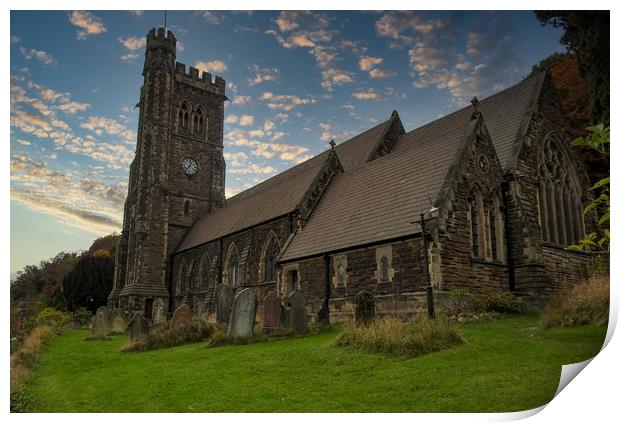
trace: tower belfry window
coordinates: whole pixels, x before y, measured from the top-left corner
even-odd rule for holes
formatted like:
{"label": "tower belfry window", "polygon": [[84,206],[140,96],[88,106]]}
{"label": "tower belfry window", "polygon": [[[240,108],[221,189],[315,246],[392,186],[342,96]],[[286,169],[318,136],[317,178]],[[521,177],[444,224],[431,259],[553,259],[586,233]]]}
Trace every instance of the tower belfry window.
{"label": "tower belfry window", "polygon": [[204,136],[206,132],[205,123],[205,114],[202,108],[203,107],[198,107],[198,108],[194,117],[193,125],[194,131],[195,134],[202,137]]}
{"label": "tower belfry window", "polygon": [[187,134],[189,130],[189,124],[190,120],[189,115],[189,108],[187,104],[183,103],[180,108],[179,113],[178,120],[178,124],[179,132],[182,133]]}

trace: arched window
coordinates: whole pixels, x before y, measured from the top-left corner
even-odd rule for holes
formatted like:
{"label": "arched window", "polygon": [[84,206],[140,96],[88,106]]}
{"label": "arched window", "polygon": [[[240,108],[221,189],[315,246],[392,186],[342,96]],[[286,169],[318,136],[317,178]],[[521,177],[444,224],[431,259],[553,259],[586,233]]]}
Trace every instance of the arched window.
{"label": "arched window", "polygon": [[485,232],[484,205],[482,193],[477,187],[471,193],[469,199],[470,227],[472,253],[472,257],[485,258]]}
{"label": "arched window", "polygon": [[211,277],[210,273],[211,259],[206,251],[201,258],[200,271],[200,284],[202,288],[208,288],[211,284]]}
{"label": "arched window", "polygon": [[505,261],[506,257],[505,246],[505,237],[504,212],[499,191],[497,190],[492,192],[488,198],[487,204],[488,212],[488,228],[490,236],[490,246],[489,246],[492,261]]}
{"label": "arched window", "polygon": [[337,286],[341,287],[345,286],[346,280],[346,271],[345,267],[343,263],[339,263],[337,267]]}
{"label": "arched window", "polygon": [[492,191],[485,196],[480,188],[476,187],[472,190],[469,198],[470,232],[472,257],[495,261],[506,261],[505,245],[503,208],[500,195],[498,189]]}
{"label": "arched window", "polygon": [[380,263],[380,270],[381,280],[384,281],[389,281],[389,260],[387,256],[383,255],[381,258]]}
{"label": "arched window", "polygon": [[238,251],[235,245],[236,244],[232,244],[229,249],[227,256],[226,261],[225,273],[226,281],[230,287],[235,287],[241,282],[240,271],[240,260]]}
{"label": "arched window", "polygon": [[190,107],[187,102],[182,102],[179,109],[178,120],[178,129],[179,133],[188,134],[189,130],[190,118]]}
{"label": "arched window", "polygon": [[187,267],[187,269],[183,278],[182,283],[181,294],[185,295],[189,293],[191,289],[191,284],[192,274],[195,261],[194,263],[193,259]]}
{"label": "arched window", "polygon": [[276,271],[276,262],[277,256],[280,250],[279,243],[277,236],[274,232],[270,232],[265,241],[262,253],[262,259],[261,261],[263,281],[275,281],[277,276]]}
{"label": "arched window", "polygon": [[539,158],[538,174],[539,178],[538,195],[539,217],[543,241],[564,245],[577,243],[584,235],[584,229],[581,199],[581,190],[577,175],[566,145],[555,133],[551,133],[543,140]]}
{"label": "arched window", "polygon": [[182,294],[182,287],[184,282],[183,281],[187,271],[187,266],[185,261],[183,261],[180,266],[179,269],[175,286],[175,295],[179,296],[180,295]]}
{"label": "arched window", "polygon": [[206,130],[206,126],[205,124],[206,120],[205,113],[202,107],[198,105],[196,112],[194,116],[194,120],[193,125],[194,134],[204,137]]}
{"label": "arched window", "polygon": [[184,214],[186,217],[189,213],[190,209],[190,200],[185,200],[184,205]]}

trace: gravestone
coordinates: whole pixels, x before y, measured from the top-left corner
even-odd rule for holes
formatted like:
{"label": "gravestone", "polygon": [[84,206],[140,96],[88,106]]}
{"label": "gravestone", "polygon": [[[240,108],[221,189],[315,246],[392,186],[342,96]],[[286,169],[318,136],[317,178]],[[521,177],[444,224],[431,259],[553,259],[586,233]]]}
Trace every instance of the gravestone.
{"label": "gravestone", "polygon": [[239,292],[235,297],[233,304],[227,335],[234,337],[248,337],[252,336],[256,313],[257,303],[255,294],[251,289],[247,288]]}
{"label": "gravestone", "polygon": [[159,299],[156,299],[153,305],[153,323],[157,325],[165,323],[165,318],[163,301],[161,298],[157,298]]}
{"label": "gravestone", "polygon": [[298,290],[294,290],[288,297],[287,301],[289,308],[288,312],[289,314],[288,319],[290,328],[295,332],[300,333],[304,333],[308,331],[307,316],[305,306],[305,301],[302,292]]}
{"label": "gravestone", "polygon": [[228,324],[230,317],[232,301],[232,294],[230,288],[225,284],[220,284],[215,287],[214,296],[216,303],[216,318],[217,322],[226,325]]}
{"label": "gravestone", "polygon": [[148,335],[149,331],[149,324],[147,319],[139,312],[135,312],[131,320],[128,325],[129,336],[131,342],[140,341],[144,339]]}
{"label": "gravestone", "polygon": [[116,309],[112,311],[110,320],[111,322],[111,332],[121,334],[119,333],[124,333],[127,329],[127,318],[124,312],[120,309]]}
{"label": "gravestone", "polygon": [[265,297],[263,301],[263,332],[269,332],[280,327],[281,321],[281,302],[279,298],[274,291],[270,291]]}
{"label": "gravestone", "polygon": [[97,339],[102,339],[110,334],[110,327],[108,307],[102,306],[97,311],[93,318],[91,330],[91,337]]}
{"label": "gravestone", "polygon": [[65,327],[72,329],[80,329],[81,326],[80,323],[74,320],[71,320],[65,324]]}
{"label": "gravestone", "polygon": [[190,307],[186,304],[183,304],[177,308],[174,313],[170,325],[169,330],[171,331],[178,330],[186,326],[191,322],[192,318],[192,312]]}
{"label": "gravestone", "polygon": [[355,297],[355,320],[357,323],[366,324],[374,322],[375,310],[375,299],[373,295],[365,291],[360,291]]}

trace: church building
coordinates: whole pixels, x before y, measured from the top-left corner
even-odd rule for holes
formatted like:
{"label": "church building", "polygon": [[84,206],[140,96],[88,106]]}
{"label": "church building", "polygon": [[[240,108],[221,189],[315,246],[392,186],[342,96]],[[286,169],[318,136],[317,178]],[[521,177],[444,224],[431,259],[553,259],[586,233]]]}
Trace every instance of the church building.
{"label": "church building", "polygon": [[589,254],[564,250],[595,228],[596,221],[582,213],[590,185],[585,169],[570,145],[567,120],[549,75],[542,73],[452,113],[413,130],[405,129],[396,110],[379,124],[231,198],[225,199],[224,122],[225,80],[176,62],[176,40],[171,31],[151,29],[147,37],[136,153],[130,169],[121,240],[117,250],[114,284],[108,303],[130,312],[138,311],[158,323],[184,302],[197,313],[213,313],[215,289],[223,284],[234,292],[248,287],[254,290],[260,303],[270,290],[284,298],[295,289],[303,291],[308,316],[327,315],[334,321],[351,318],[355,296],[363,290],[375,296],[378,315],[408,315],[426,306],[426,287],[430,285],[438,298],[456,287],[474,292],[507,291],[534,303],[584,277],[592,259]]}

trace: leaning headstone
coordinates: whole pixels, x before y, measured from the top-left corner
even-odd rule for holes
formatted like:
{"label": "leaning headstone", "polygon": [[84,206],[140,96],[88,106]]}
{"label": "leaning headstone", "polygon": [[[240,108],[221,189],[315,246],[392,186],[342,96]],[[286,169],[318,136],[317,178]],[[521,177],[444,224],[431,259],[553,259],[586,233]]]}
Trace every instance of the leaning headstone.
{"label": "leaning headstone", "polygon": [[110,329],[108,308],[102,305],[97,311],[93,318],[91,330],[91,338],[98,339],[102,339],[110,334]]}
{"label": "leaning headstone", "polygon": [[269,332],[280,327],[281,319],[281,302],[279,298],[274,291],[270,291],[264,298],[263,303],[263,332]]}
{"label": "leaning headstone", "polygon": [[192,312],[190,307],[187,304],[183,304],[177,308],[174,313],[170,325],[169,330],[174,331],[180,329],[184,327],[190,323],[192,319]]}
{"label": "leaning headstone", "polygon": [[305,306],[305,301],[302,292],[298,290],[296,290],[289,295],[287,301],[289,308],[289,327],[295,332],[300,333],[304,333],[308,331],[307,316]]}
{"label": "leaning headstone", "polygon": [[147,319],[139,312],[135,312],[133,316],[128,325],[129,336],[131,342],[140,341],[144,339],[148,335],[149,331],[149,324]]}
{"label": "leaning headstone", "polygon": [[232,302],[232,294],[230,288],[225,284],[220,284],[215,287],[214,296],[216,303],[216,318],[217,322],[226,325],[228,324],[230,317],[231,308]]}
{"label": "leaning headstone", "polygon": [[119,334],[124,333],[127,329],[127,318],[124,312],[120,309],[116,309],[112,311],[110,319],[111,323],[111,332]]}
{"label": "leaning headstone", "polygon": [[255,294],[251,289],[247,288],[239,292],[235,297],[233,304],[227,335],[233,337],[248,337],[252,336],[256,313],[257,303]]}
{"label": "leaning headstone", "polygon": [[365,291],[360,291],[355,297],[355,320],[357,323],[366,324],[370,323],[374,320],[375,312],[375,299],[373,295]]}

